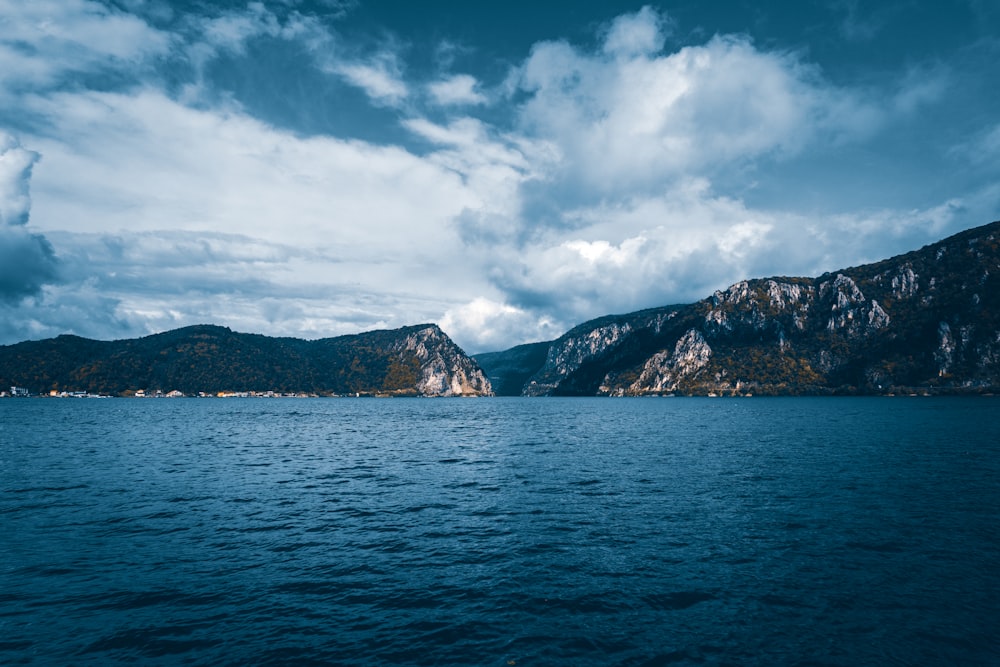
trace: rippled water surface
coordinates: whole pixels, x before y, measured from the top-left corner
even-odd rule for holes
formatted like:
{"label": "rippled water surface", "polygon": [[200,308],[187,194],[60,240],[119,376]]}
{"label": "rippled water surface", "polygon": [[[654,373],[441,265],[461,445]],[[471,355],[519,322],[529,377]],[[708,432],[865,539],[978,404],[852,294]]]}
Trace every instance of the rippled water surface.
{"label": "rippled water surface", "polygon": [[1000,664],[1000,399],[446,399],[0,400],[0,663],[52,664],[611,665],[728,664]]}

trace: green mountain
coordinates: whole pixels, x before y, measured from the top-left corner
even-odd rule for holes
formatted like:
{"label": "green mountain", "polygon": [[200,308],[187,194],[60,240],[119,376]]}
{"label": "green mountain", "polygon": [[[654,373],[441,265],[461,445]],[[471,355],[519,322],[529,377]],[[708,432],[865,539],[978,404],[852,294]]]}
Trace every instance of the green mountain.
{"label": "green mountain", "polygon": [[580,325],[553,341],[475,356],[500,395],[794,394],[985,393],[1000,389],[1000,221],[955,235],[916,251],[879,262],[809,278],[778,277],[743,281],[698,302],[603,317]]}
{"label": "green mountain", "polygon": [[136,339],[112,341],[97,341],[69,335],[0,347],[0,387],[19,386],[35,393],[74,391],[119,395],[141,390],[169,392],[175,390],[188,394],[239,391],[309,392],[324,395],[357,393],[424,396],[491,395],[493,391],[480,368],[435,325],[428,324],[311,341],[233,332],[225,327],[198,325]]}

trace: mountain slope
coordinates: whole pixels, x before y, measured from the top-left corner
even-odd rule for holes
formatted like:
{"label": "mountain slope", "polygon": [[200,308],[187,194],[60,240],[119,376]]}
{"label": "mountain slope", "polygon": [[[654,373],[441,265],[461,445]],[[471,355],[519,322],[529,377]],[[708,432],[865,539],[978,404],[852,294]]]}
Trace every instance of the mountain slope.
{"label": "mountain slope", "polygon": [[[548,345],[544,361],[520,384],[523,395],[747,394],[794,394],[926,392],[987,392],[1000,388],[1000,222],[994,222],[897,257],[812,278],[773,278],[742,281],[695,304],[662,308],[603,318],[582,324]],[[509,387],[497,366],[511,351],[476,357],[499,386]]]}
{"label": "mountain slope", "polygon": [[503,396],[513,396],[520,395],[525,384],[538,370],[545,361],[550,347],[549,341],[520,345],[505,351],[473,355],[473,359],[484,369],[489,368],[487,376],[496,395]]}
{"label": "mountain slope", "polygon": [[113,341],[94,341],[70,335],[0,347],[0,387],[21,386],[39,394],[54,390],[118,394],[139,390],[178,390],[185,393],[235,391],[308,392],[322,394],[375,393],[424,396],[489,395],[493,392],[482,370],[435,325],[428,324],[311,341],[238,333],[223,327],[204,325],[188,327],[136,339]]}

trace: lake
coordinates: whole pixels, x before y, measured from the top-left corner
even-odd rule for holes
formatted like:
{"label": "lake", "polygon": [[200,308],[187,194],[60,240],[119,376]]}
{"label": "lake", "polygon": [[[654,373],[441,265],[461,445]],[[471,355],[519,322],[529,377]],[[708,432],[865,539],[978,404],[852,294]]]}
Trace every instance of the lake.
{"label": "lake", "polygon": [[0,399],[0,664],[298,665],[716,665],[999,664],[1000,644],[1000,399],[992,398],[846,398],[455,399]]}

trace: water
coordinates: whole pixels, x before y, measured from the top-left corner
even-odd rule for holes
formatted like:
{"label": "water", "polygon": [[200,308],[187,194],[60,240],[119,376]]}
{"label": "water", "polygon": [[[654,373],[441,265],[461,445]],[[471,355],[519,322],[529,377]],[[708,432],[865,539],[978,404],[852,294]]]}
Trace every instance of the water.
{"label": "water", "polygon": [[549,665],[998,664],[1000,648],[1000,400],[985,398],[627,399],[0,400],[0,664],[109,664]]}

